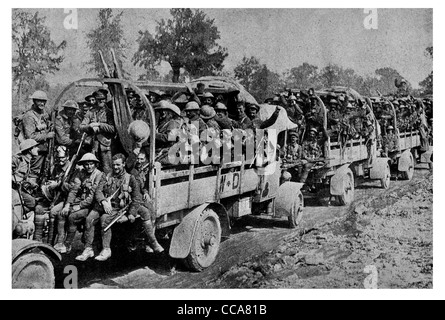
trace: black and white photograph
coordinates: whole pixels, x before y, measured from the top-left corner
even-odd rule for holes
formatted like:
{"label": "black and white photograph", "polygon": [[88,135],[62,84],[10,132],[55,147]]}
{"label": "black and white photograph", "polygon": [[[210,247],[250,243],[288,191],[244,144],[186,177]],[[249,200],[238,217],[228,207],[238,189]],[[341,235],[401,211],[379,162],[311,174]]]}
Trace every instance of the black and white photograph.
{"label": "black and white photograph", "polygon": [[5,116],[11,140],[11,176],[12,204],[10,236],[12,251],[10,289],[27,289],[433,289],[433,12],[433,8],[192,8],[11,8],[11,72],[11,113]]}

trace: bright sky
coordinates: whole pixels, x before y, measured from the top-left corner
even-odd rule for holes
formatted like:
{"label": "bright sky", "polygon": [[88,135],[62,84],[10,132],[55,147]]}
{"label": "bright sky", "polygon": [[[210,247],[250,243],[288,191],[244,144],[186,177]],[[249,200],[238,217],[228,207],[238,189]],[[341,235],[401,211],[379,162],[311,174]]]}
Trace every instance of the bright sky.
{"label": "bright sky", "polygon": [[[231,72],[243,56],[256,56],[271,69],[280,73],[286,70],[306,62],[322,67],[330,63],[352,68],[362,75],[366,75],[381,67],[391,67],[396,69],[415,87],[432,71],[432,60],[425,56],[425,48],[433,44],[432,9],[378,9],[378,30],[368,30],[363,26],[367,14],[361,9],[203,9],[210,18],[214,18],[221,35],[220,44],[228,49],[229,55],[225,64],[225,69]],[[66,58],[61,67],[61,71],[48,79],[53,83],[67,83],[88,75],[82,64],[89,59],[89,51],[86,45],[85,36],[96,24],[98,9],[78,9],[78,30],[66,30],[62,24],[66,16],[63,9],[34,9],[45,15],[53,37],[56,41],[67,40]],[[123,9],[123,23],[126,39],[130,45],[127,56],[131,58],[137,47],[136,41],[139,30],[148,30],[153,33],[158,20],[170,17],[168,9]],[[144,71],[128,62],[123,66],[136,78]],[[168,72],[168,65],[161,70]]]}

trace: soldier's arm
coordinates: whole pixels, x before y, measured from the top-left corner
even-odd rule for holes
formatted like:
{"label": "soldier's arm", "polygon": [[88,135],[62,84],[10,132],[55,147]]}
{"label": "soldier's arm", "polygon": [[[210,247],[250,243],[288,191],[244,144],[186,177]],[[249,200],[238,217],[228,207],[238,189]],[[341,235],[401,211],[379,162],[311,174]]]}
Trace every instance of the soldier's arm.
{"label": "soldier's arm", "polygon": [[37,133],[36,131],[36,127],[34,119],[31,117],[26,115],[23,117],[23,121],[24,135],[26,139],[33,139],[38,142],[43,142],[48,139],[47,138],[47,134],[45,133]]}
{"label": "soldier's arm", "polygon": [[79,177],[77,175],[73,180],[70,190],[67,197],[66,204],[72,205],[75,200],[76,196],[81,185],[81,181]]}
{"label": "soldier's arm", "polygon": [[101,122],[99,128],[99,132],[104,133],[115,133],[115,128],[114,124],[113,115],[111,111],[107,111],[106,116],[107,119],[106,122]]}
{"label": "soldier's arm", "polygon": [[106,183],[106,176],[107,175],[103,174],[101,179],[94,193],[94,197],[96,201],[100,204],[102,203],[102,201],[106,200],[106,198],[103,192],[103,189]]}
{"label": "soldier's arm", "polygon": [[71,140],[69,134],[66,133],[63,126],[63,121],[61,118],[57,117],[55,121],[55,125],[56,139],[57,141],[60,145],[69,146],[73,143],[72,138]]}
{"label": "soldier's arm", "polygon": [[260,129],[264,129],[269,127],[273,125],[277,120],[279,116],[280,110],[281,109],[277,108],[276,109],[272,115],[271,116],[271,117],[266,120],[260,125]]}
{"label": "soldier's arm", "polygon": [[102,178],[102,174],[99,174],[93,182],[92,180],[92,184],[90,192],[86,198],[85,200],[81,201],[80,205],[81,209],[90,207],[94,200],[96,192],[98,188],[100,182]]}
{"label": "soldier's arm", "polygon": [[93,131],[90,126],[91,120],[91,116],[90,112],[87,112],[83,120],[80,125],[80,129],[82,132],[91,133]]}

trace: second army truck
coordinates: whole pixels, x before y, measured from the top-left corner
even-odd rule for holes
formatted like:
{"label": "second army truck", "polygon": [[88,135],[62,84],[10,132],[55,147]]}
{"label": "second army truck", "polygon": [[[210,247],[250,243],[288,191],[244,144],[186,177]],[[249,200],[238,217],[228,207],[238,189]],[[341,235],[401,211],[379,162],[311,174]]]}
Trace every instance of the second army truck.
{"label": "second army truck", "polygon": [[380,125],[382,151],[390,160],[390,166],[393,177],[408,180],[413,178],[415,166],[417,162],[430,164],[432,167],[432,149],[428,137],[429,126],[425,114],[425,108],[422,101],[419,99],[412,101],[405,98],[397,99],[389,97],[372,97],[371,100],[376,117]]}
{"label": "second army truck", "polygon": [[[311,98],[311,111],[318,120],[315,124],[306,124],[306,132],[311,125],[318,126],[323,153],[322,158],[316,159],[307,179],[306,184],[313,187],[313,191],[319,190],[325,186],[329,186],[331,196],[330,201],[335,198],[336,202],[341,205],[348,205],[354,201],[355,187],[361,178],[379,181],[382,188],[389,188],[391,175],[389,163],[390,159],[386,157],[381,157],[377,150],[377,138],[379,134],[372,108],[371,103],[351,88],[339,87],[332,87],[320,91],[316,91]],[[330,104],[334,100],[342,119],[347,118],[348,113],[354,114],[361,113],[360,117],[370,120],[369,132],[365,136],[356,131],[352,133],[345,133],[340,125],[340,119],[331,126],[330,119],[333,111]],[[348,103],[348,97],[352,102],[354,106]],[[347,125],[353,123],[348,120]],[[350,119],[355,118],[351,115]]]}
{"label": "second army truck", "polygon": [[[73,83],[65,89],[56,101],[56,106],[68,91],[75,88],[107,88],[112,95],[112,105],[115,123],[122,147],[128,155],[133,152],[133,144],[127,128],[132,120],[125,89],[130,89],[139,95],[148,115],[146,121],[149,127],[148,150],[149,162],[146,187],[153,202],[153,207],[157,216],[156,225],[157,231],[167,235],[171,238],[169,255],[173,258],[182,260],[191,270],[200,271],[208,267],[215,261],[222,239],[230,236],[231,220],[254,213],[267,213],[277,218],[284,217],[288,219],[290,227],[298,227],[303,215],[303,197],[300,191],[302,184],[290,182],[280,185],[281,170],[275,147],[277,142],[278,133],[296,127],[288,118],[285,111],[281,110],[277,120],[268,130],[266,141],[273,146],[267,149],[271,159],[278,159],[278,164],[273,161],[259,161],[259,156],[249,160],[243,155],[240,159],[216,165],[191,164],[172,166],[164,166],[157,162],[155,149],[156,123],[155,110],[147,98],[149,91],[156,89],[156,83],[141,83],[135,84],[127,80],[116,78],[81,79]],[[197,82],[193,82],[188,85],[193,91],[198,83],[205,84],[206,91],[221,95],[234,103],[233,95],[237,95],[237,99],[256,103],[255,99],[234,81],[222,78],[204,78]],[[261,106],[261,114],[265,119],[275,111],[268,106]],[[188,89],[174,84],[169,89],[183,91]],[[168,89],[169,85],[161,85],[163,89]]]}

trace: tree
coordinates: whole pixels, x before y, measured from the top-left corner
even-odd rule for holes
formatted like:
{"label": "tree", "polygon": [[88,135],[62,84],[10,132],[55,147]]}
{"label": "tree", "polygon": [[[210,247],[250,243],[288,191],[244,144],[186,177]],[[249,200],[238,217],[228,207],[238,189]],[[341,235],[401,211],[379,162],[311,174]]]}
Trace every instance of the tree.
{"label": "tree", "polygon": [[33,14],[17,9],[13,11],[12,35],[13,51],[12,63],[13,61],[12,73],[13,77],[12,81],[17,90],[17,105],[20,105],[23,90],[28,92],[38,79],[42,83],[41,77],[48,73],[54,73],[59,70],[59,65],[64,61],[63,50],[66,46],[66,41],[56,44],[51,38],[50,32],[45,25],[46,17],[40,17],[38,12]]}
{"label": "tree", "polygon": [[[431,72],[424,80],[419,83],[420,88],[421,87],[424,94],[433,94],[433,71],[431,71]],[[433,46],[426,48],[425,54],[432,59],[433,59]]]}
{"label": "tree", "polygon": [[245,89],[255,97],[257,101],[262,102],[267,98],[272,96],[284,86],[284,84],[280,77],[280,75],[268,69],[266,65],[261,63],[256,57],[253,56],[249,58],[244,57],[240,63],[234,69],[235,78],[245,87]]}
{"label": "tree", "polygon": [[173,18],[166,21],[163,19],[159,22],[156,28],[156,32],[154,36],[148,31],[139,31],[139,36],[137,41],[139,46],[137,51],[132,58],[134,65],[138,65],[148,69],[160,64],[163,61],[168,62],[172,69],[173,73],[172,82],[178,82],[180,74],[182,68],[189,72],[192,77],[196,77],[204,75],[214,74],[222,70],[224,60],[228,56],[227,49],[220,46],[216,41],[220,39],[220,34],[217,28],[214,24],[214,19],[208,19],[203,11],[187,9],[171,9],[170,12]]}
{"label": "tree", "polygon": [[248,58],[244,56],[241,62],[236,66],[234,70],[235,78],[244,86],[246,90],[250,92],[252,88],[251,88],[254,81],[255,74],[261,69],[261,65],[259,61],[256,57],[252,56],[253,57]]}
{"label": "tree", "polygon": [[302,65],[293,68],[286,72],[286,86],[291,88],[306,89],[314,87],[319,87],[320,85],[319,80],[318,67],[307,63],[303,63]]}
{"label": "tree", "polygon": [[[377,76],[378,81],[376,89],[380,91],[383,95],[392,94],[398,89],[395,86],[395,79],[399,80],[403,78],[398,71],[394,69],[389,67],[384,67],[386,68],[381,68],[376,70],[375,73]],[[411,88],[411,84],[407,83],[409,89]]]}
{"label": "tree", "polygon": [[124,38],[124,33],[121,21],[123,13],[122,11],[113,17],[113,10],[109,8],[99,10],[97,27],[87,34],[87,44],[90,50],[90,55],[91,59],[86,64],[90,66],[89,71],[94,72],[100,76],[104,76],[104,68],[98,52],[101,50],[104,56],[105,61],[110,66],[114,64],[110,53],[110,49],[114,49],[118,63],[122,70],[122,61],[127,58],[125,54],[128,45]]}

